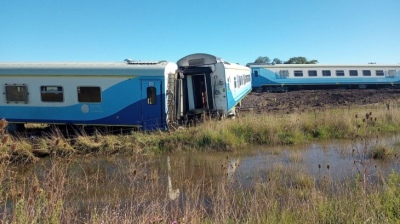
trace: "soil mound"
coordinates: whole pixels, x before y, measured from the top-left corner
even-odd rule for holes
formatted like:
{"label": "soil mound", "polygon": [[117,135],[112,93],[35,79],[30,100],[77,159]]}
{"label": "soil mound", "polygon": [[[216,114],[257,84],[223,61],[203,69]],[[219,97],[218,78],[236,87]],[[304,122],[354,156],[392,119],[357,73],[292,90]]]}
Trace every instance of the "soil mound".
{"label": "soil mound", "polygon": [[399,103],[400,89],[330,89],[328,90],[304,90],[276,93],[265,92],[261,93],[252,92],[245,97],[242,101],[241,109],[244,110],[254,109],[260,112],[264,111],[273,112],[284,112],[288,113],[298,111],[304,111],[325,108],[334,108],[343,107],[362,106],[380,104],[390,107],[393,103]]}

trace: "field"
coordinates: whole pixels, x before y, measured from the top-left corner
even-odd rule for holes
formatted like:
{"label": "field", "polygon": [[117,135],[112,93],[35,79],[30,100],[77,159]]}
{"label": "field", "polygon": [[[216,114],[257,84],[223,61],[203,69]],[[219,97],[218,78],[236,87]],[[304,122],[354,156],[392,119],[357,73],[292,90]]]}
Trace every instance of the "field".
{"label": "field", "polygon": [[[0,222],[5,223],[398,223],[400,219],[400,174],[396,171],[388,173],[378,172],[375,163],[386,164],[399,164],[399,143],[388,145],[376,140],[385,135],[397,135],[400,131],[400,116],[397,97],[399,90],[336,90],[332,91],[300,91],[284,93],[251,93],[243,102],[242,106],[248,108],[236,119],[215,120],[208,118],[193,127],[166,132],[140,133],[106,135],[102,133],[91,135],[80,134],[72,139],[63,137],[56,129],[42,137],[30,136],[12,136],[0,131]],[[344,152],[340,155],[354,161],[354,167],[341,179],[336,179],[338,168],[331,164],[315,162],[313,170],[322,175],[314,176],[304,170],[304,155],[302,151],[291,151],[283,163],[277,162],[264,172],[256,172],[251,182],[246,176],[243,180],[229,173],[233,169],[243,169],[238,162],[230,163],[227,157],[255,145],[271,148],[275,145],[294,145],[322,140],[345,139],[353,142],[355,147]],[[211,156],[206,158],[213,166],[197,160],[200,151]],[[188,160],[180,160],[171,155],[188,155]],[[278,156],[281,152],[274,149],[270,153]],[[208,178],[208,174],[216,174],[219,178]],[[0,129],[5,127],[4,119],[0,124]]]}
{"label": "field", "polygon": [[389,105],[400,103],[400,89],[345,89],[347,90],[339,89],[333,89],[329,90],[308,90],[294,91],[282,93],[259,93],[251,92],[242,102],[242,108],[253,108],[260,111],[284,113],[297,112],[303,112],[318,109],[341,108],[350,108],[375,105]]}

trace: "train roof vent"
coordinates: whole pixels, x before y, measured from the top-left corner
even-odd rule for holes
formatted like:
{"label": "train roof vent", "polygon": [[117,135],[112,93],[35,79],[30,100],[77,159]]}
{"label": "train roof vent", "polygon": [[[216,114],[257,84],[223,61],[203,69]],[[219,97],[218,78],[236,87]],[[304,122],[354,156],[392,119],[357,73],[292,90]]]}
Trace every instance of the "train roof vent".
{"label": "train roof vent", "polygon": [[190,59],[188,60],[189,66],[203,65],[205,61],[205,59],[203,58],[199,58],[195,59]]}
{"label": "train roof vent", "polygon": [[146,65],[161,64],[168,62],[166,61],[138,61],[130,59],[125,59],[124,61],[128,63],[126,64],[139,65]]}

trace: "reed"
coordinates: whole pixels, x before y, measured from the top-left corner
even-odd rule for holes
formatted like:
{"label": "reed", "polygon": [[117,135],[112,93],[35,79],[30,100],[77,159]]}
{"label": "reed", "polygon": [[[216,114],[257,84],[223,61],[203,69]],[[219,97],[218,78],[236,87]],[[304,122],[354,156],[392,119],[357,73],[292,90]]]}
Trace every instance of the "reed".
{"label": "reed", "polygon": [[[205,179],[199,171],[184,179],[182,174],[185,170],[168,170],[168,177],[172,178],[171,187],[165,184],[166,179],[160,167],[155,169],[146,165],[150,163],[143,157],[134,157],[128,163],[109,158],[115,165],[113,174],[107,174],[108,170],[89,162],[79,161],[74,162],[53,158],[46,164],[37,164],[39,172],[14,172],[7,166],[0,166],[0,220],[4,223],[171,223],[338,223],[398,223],[400,219],[400,173],[393,172],[388,176],[377,176],[378,182],[367,182],[366,188],[360,185],[359,179],[350,175],[347,179],[332,178],[328,176],[314,177],[310,176],[299,166],[289,167],[278,163],[266,173],[262,173],[250,183],[243,185],[234,176],[231,180],[223,178],[213,180]],[[178,196],[171,198],[168,193],[172,189],[180,189]],[[325,163],[321,169],[328,169]],[[330,168],[333,176],[335,171]]]}

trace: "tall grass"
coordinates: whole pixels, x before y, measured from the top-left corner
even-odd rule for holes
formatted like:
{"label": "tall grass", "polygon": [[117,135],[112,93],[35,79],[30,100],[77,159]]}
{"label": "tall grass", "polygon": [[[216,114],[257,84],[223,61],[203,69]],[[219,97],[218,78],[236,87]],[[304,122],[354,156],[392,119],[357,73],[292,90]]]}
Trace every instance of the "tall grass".
{"label": "tall grass", "polygon": [[[4,142],[0,146],[0,160],[21,163],[37,161],[37,157],[53,154],[67,156],[79,154],[103,154],[110,155],[116,153],[134,154],[139,153],[152,154],[156,153],[197,150],[238,150],[250,144],[279,145],[296,144],[308,142],[320,139],[354,139],[359,138],[368,139],[381,135],[398,133],[400,129],[400,110],[396,107],[392,106],[389,111],[386,107],[375,107],[359,109],[343,108],[339,109],[319,110],[310,111],[305,113],[279,114],[261,113],[242,113],[242,116],[235,120],[227,119],[220,121],[208,119],[193,127],[181,128],[171,132],[164,132],[158,131],[150,133],[134,132],[130,134],[106,135],[99,132],[93,135],[79,133],[76,138],[64,138],[60,131],[55,130],[53,134],[47,137],[29,138],[10,136],[4,133],[0,136]],[[384,158],[381,153],[377,150],[376,157]]]}
{"label": "tall grass", "polygon": [[349,177],[344,180],[331,177],[335,171],[322,177],[311,177],[300,167],[287,167],[278,163],[266,173],[261,173],[252,183],[243,185],[234,177],[230,180],[223,178],[210,180],[205,178],[198,172],[188,177],[181,174],[186,170],[176,170],[168,171],[168,180],[171,176],[173,189],[181,189],[177,197],[171,198],[168,194],[169,190],[165,170],[148,167],[149,163],[140,156],[132,158],[128,163],[115,159],[115,170],[110,174],[110,169],[79,161],[75,163],[55,158],[51,159],[48,164],[36,168],[42,172],[28,172],[23,174],[11,171],[10,167],[1,166],[0,179],[0,219],[2,223],[174,223],[246,223],[398,223],[400,219],[400,174],[393,172],[388,176],[376,176],[378,181],[369,181],[364,187],[357,177]]}
{"label": "tall grass", "polygon": [[[202,142],[205,135],[209,146],[215,143],[214,148],[218,148],[219,144],[227,148],[234,148],[241,147],[246,144],[266,144],[270,145],[285,144],[295,144],[302,143],[317,139],[352,139],[357,136],[361,136],[383,134],[392,134],[400,131],[400,115],[397,110],[387,110],[384,108],[373,108],[366,111],[359,109],[335,109],[293,114],[284,114],[280,115],[272,114],[263,114],[249,113],[235,120],[227,120],[220,122],[207,122],[191,131],[201,133],[198,135],[193,135],[194,141],[198,140]],[[368,118],[363,116],[369,113]],[[200,139],[195,137],[200,136]]]}

